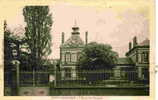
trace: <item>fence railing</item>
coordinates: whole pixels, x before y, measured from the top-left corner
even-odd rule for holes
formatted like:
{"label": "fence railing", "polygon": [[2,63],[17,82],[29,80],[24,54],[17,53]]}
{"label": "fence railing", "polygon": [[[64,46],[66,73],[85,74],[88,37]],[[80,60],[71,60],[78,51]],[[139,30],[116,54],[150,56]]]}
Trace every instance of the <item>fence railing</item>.
{"label": "fence railing", "polygon": [[[76,71],[76,75],[74,76],[73,77],[72,72],[67,72],[68,75],[63,77],[61,71],[56,71],[56,75],[53,76],[56,77],[54,82],[56,87],[64,87],[68,88],[78,87],[98,87],[117,86],[130,86],[143,85],[148,85],[149,83],[149,71],[143,72],[143,77],[141,78],[138,77],[138,72],[136,71],[126,71],[116,72],[112,70],[96,70],[90,71],[90,70],[88,71]],[[30,72],[26,71],[20,71],[19,76],[20,83],[18,84],[21,86],[49,86],[49,72],[43,71],[34,71]],[[5,86],[14,85],[16,82],[16,75],[15,73],[5,72],[4,75],[5,82]],[[15,80],[12,80],[13,79]]]}
{"label": "fence railing", "polygon": [[69,77],[65,77],[59,76],[63,73],[59,72],[57,74],[56,87],[70,88],[79,87],[128,87],[141,86],[145,85],[144,86],[149,84],[149,72],[144,73],[144,75],[142,75],[146,77],[139,78],[138,76],[138,72],[136,71],[126,71],[116,72],[112,70],[109,71],[105,70],[102,70],[98,71],[86,71],[78,72],[76,73],[76,77],[70,77],[72,74],[72,72],[68,72],[65,74],[69,74],[71,75],[66,75]]}
{"label": "fence railing", "polygon": [[[49,72],[20,72],[19,75],[19,83],[20,81],[19,85],[22,86],[48,86],[49,84]],[[11,86],[15,84],[16,84],[16,74],[14,73],[9,72],[5,72],[4,75],[4,82],[6,87]]]}
{"label": "fence railing", "polygon": [[21,74],[19,76],[20,82],[20,86],[45,86],[49,85],[49,72],[22,72],[18,73]]}

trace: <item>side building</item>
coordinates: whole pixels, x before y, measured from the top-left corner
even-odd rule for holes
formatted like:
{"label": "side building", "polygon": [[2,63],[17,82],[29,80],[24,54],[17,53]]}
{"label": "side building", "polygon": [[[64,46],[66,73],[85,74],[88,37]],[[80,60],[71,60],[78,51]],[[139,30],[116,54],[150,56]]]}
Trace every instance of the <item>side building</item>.
{"label": "side building", "polygon": [[141,80],[149,80],[149,55],[150,47],[150,43],[148,39],[146,39],[140,43],[137,43],[137,37],[134,37],[133,39],[133,47],[131,42],[129,42],[129,50],[126,54],[126,56],[132,60],[135,64],[135,66],[137,69],[138,74],[138,78]]}
{"label": "side building", "polygon": [[115,68],[114,69],[114,79],[127,79],[133,81],[142,80],[147,82],[148,84],[149,80],[149,51],[150,47],[149,45],[149,41],[150,40],[146,39],[143,41],[139,43],[138,44],[137,39],[136,35],[133,39],[133,43],[131,42],[129,42],[129,51],[127,51],[125,55],[126,55],[126,57],[122,57],[118,58],[118,61]]}

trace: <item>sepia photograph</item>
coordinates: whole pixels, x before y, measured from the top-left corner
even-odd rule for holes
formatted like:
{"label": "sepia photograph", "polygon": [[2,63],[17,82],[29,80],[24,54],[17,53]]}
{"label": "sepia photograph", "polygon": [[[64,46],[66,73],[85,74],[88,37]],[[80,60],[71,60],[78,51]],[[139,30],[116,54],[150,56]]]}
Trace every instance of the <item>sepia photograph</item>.
{"label": "sepia photograph", "polygon": [[109,5],[105,3],[103,7],[87,6],[61,2],[63,3],[56,3],[53,5],[28,5],[16,7],[13,18],[7,17],[3,20],[4,36],[4,81],[4,96],[150,96],[150,63],[151,52],[150,40],[151,42],[150,34],[150,11],[148,7],[144,5],[138,6],[125,6]]}

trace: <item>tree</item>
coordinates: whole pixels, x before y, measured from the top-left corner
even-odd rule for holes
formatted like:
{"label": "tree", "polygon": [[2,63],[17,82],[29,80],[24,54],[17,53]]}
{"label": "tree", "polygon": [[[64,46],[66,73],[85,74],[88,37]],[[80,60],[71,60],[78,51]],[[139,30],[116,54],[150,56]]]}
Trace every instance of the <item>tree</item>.
{"label": "tree", "polygon": [[4,63],[8,63],[12,60],[16,58],[13,57],[13,50],[16,50],[18,52],[17,48],[17,44],[19,40],[19,37],[9,30],[7,26],[7,22],[5,20],[4,23]]}
{"label": "tree", "polygon": [[46,58],[51,52],[51,34],[50,34],[52,23],[52,18],[50,13],[49,12],[49,7],[47,6],[26,6],[23,10],[24,19],[26,23],[25,32],[26,30],[25,34],[29,48],[31,52],[31,64],[33,64],[33,66],[37,66],[41,64],[42,60],[42,58]]}
{"label": "tree", "polygon": [[4,21],[4,65],[7,66],[12,58],[12,51],[11,44],[10,43],[12,39],[13,41],[13,38],[11,36],[12,32],[11,34],[10,30],[7,29],[7,23],[8,22]]}
{"label": "tree", "polygon": [[[6,20],[5,22],[4,20],[4,64],[6,69],[7,67],[11,66],[11,61],[17,59],[15,60],[19,60],[21,62],[19,63],[24,65],[23,62],[25,62],[29,60],[30,59],[26,59],[28,55],[28,52],[23,52],[20,47],[23,45],[24,45],[25,41],[25,39],[23,38],[21,38],[16,34],[8,29],[7,24]],[[13,56],[13,50],[15,54],[15,50],[17,54]],[[10,69],[9,67],[8,69]]]}
{"label": "tree", "polygon": [[[108,69],[108,70],[113,68],[117,61],[118,54],[114,51],[113,51],[111,46],[106,44],[101,44],[94,42],[90,42],[92,43],[87,44],[83,50],[81,55],[79,59],[77,65],[78,63],[78,70],[81,71],[80,75],[78,76],[86,77],[86,79],[92,80],[103,79],[106,77],[101,77],[103,73],[91,73],[89,72],[94,72],[102,70]],[[82,72],[84,72],[84,71],[88,72],[87,74]]]}

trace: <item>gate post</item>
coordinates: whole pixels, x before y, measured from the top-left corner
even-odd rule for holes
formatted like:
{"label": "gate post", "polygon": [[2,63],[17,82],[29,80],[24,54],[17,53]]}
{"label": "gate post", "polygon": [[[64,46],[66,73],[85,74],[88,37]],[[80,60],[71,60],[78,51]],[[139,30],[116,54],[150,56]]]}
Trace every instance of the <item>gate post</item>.
{"label": "gate post", "polygon": [[[16,81],[15,79],[16,83],[15,81],[16,87],[15,86],[16,89],[16,93],[14,94],[18,95],[19,89],[19,83],[20,85],[19,78],[19,66],[20,62],[17,60],[13,60],[12,63],[14,66],[16,70],[15,72],[16,74]],[[12,92],[14,92],[13,90]]]}

